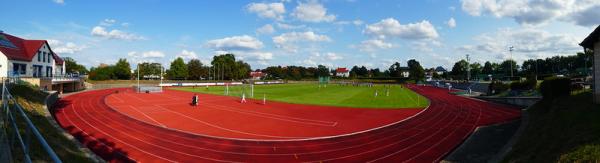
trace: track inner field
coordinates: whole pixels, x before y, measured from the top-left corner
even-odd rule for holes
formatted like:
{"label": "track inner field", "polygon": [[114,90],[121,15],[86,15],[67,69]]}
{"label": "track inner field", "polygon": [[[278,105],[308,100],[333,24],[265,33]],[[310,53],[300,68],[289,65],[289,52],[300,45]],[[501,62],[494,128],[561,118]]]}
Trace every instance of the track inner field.
{"label": "track inner field", "polygon": [[520,111],[509,106],[501,105],[464,98],[448,94],[447,90],[424,86],[408,86],[431,100],[431,105],[428,109],[409,119],[392,125],[362,133],[322,139],[289,141],[260,141],[225,139],[191,134],[163,128],[133,119],[112,109],[104,102],[115,90],[105,90],[85,92],[70,96],[63,99],[54,107],[58,109],[54,114],[61,126],[106,160],[116,162],[129,161],[152,162],[319,162],[323,161],[342,162],[435,162],[439,160],[462,142],[477,126],[488,125],[513,120],[519,117]]}

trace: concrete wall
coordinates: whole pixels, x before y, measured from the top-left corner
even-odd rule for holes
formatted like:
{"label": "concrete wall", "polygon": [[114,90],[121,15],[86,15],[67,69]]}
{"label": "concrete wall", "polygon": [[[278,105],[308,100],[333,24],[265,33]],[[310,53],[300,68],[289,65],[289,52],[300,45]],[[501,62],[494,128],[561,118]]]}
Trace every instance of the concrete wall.
{"label": "concrete wall", "polygon": [[594,57],[593,61],[594,65],[594,99],[595,103],[596,103],[600,104],[600,42],[596,42],[594,45]]}
{"label": "concrete wall", "polygon": [[477,96],[476,98],[488,101],[491,101],[501,103],[508,104],[525,107],[528,107],[538,102],[538,101],[542,99],[539,97],[493,97]]}

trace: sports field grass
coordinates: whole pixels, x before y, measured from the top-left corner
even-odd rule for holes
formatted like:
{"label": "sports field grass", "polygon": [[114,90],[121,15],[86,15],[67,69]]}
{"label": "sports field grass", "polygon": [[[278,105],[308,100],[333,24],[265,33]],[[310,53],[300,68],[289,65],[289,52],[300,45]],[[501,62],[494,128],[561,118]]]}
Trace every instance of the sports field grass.
{"label": "sports field grass", "polygon": [[[330,84],[325,87],[320,87],[316,84],[280,84],[276,85],[254,85],[254,97],[251,97],[250,90],[250,86],[229,86],[229,96],[234,96],[241,97],[242,92],[246,91],[246,98],[250,98],[262,100],[264,95],[268,101],[277,101],[290,103],[348,107],[365,108],[379,108],[383,109],[404,108],[420,108],[428,106],[428,100],[422,96],[415,93],[410,90],[399,85],[390,85],[388,89],[383,85],[375,85],[374,87],[360,86],[343,86],[335,84]],[[224,95],[226,87],[222,86],[212,86],[207,88],[205,87],[175,87],[170,89],[213,94]],[[389,95],[387,95],[386,90],[389,90]],[[377,90],[378,96],[374,97]]]}

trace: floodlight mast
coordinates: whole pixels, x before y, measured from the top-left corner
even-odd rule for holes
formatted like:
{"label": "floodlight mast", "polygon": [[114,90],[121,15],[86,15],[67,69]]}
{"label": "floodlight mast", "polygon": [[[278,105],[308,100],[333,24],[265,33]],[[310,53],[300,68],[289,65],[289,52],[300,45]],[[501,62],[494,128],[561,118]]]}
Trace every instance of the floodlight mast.
{"label": "floodlight mast", "polygon": [[467,64],[467,83],[470,79],[470,59],[469,54],[466,54]]}
{"label": "floodlight mast", "polygon": [[512,82],[513,74],[513,67],[512,62],[514,62],[512,57],[512,53],[514,49],[514,47],[512,46],[509,47],[510,55],[510,61],[512,61],[508,64],[510,64],[510,68],[511,76],[510,75],[511,79],[510,79]]}

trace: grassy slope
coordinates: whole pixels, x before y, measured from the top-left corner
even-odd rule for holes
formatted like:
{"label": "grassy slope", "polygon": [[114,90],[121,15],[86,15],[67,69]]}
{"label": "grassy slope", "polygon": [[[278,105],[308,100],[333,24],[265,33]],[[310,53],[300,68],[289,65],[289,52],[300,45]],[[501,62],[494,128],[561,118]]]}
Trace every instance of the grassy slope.
{"label": "grassy slope", "polygon": [[[389,96],[386,96],[386,89],[381,84],[371,88],[363,86],[359,87],[349,86],[342,86],[331,84],[326,87],[319,88],[317,84],[281,84],[279,85],[255,85],[254,91],[255,99],[262,99],[264,95],[268,100],[286,102],[290,103],[307,104],[335,106],[355,107],[366,108],[407,108],[424,107],[428,105],[428,101],[423,97],[407,89],[402,88],[398,85],[391,86]],[[223,95],[225,87],[210,87],[207,91],[205,87],[198,87],[194,88],[188,87],[177,88],[172,89]],[[230,96],[241,96],[242,86],[229,86]],[[379,96],[374,98],[375,90],[378,90]],[[250,98],[248,92],[245,97]],[[249,87],[245,88],[249,92]]]}
{"label": "grassy slope", "polygon": [[[78,147],[64,136],[50,124],[44,115],[44,101],[47,94],[27,86],[14,86],[11,92],[17,99],[20,105],[21,105],[28,116],[49,144],[61,159],[64,162],[93,162],[81,151],[80,151]],[[36,162],[49,162],[47,155],[38,142],[32,138],[33,144],[31,145],[32,159]],[[24,126],[25,124],[21,122],[20,126]]]}
{"label": "grassy slope", "polygon": [[595,105],[591,103],[591,93],[587,92],[569,97],[559,99],[555,101],[542,101],[532,106],[528,112],[530,116],[530,121],[529,125],[509,155],[505,158],[507,162],[589,162],[600,161],[600,105]]}

